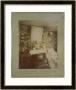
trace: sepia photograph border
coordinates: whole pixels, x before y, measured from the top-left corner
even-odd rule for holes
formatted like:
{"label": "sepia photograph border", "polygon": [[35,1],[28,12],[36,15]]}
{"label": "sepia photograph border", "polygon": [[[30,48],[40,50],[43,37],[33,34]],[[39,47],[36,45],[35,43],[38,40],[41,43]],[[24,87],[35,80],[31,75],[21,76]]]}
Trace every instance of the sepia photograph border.
{"label": "sepia photograph border", "polygon": [[[12,12],[11,15],[11,19],[12,35],[12,61],[11,59],[12,64],[11,67],[12,77],[28,77],[26,78],[31,77],[49,77],[47,78],[52,77],[50,78],[55,77],[64,77],[64,21],[65,23],[64,17],[65,13],[63,12]],[[40,21],[43,21],[44,21],[46,26],[48,26],[49,25],[52,30],[55,30],[51,28],[54,28],[56,25],[57,29],[57,53],[58,57],[57,55],[58,59],[57,57],[58,60],[54,60],[58,63],[58,67],[56,68],[53,67],[53,68],[36,69],[34,68],[33,69],[31,68],[27,69],[29,68],[25,69],[27,68],[20,69],[18,68],[20,63],[19,62],[19,25],[18,25],[20,20],[25,20],[27,23],[28,19],[30,23],[32,19],[33,21],[32,20],[33,25],[35,22],[36,24],[34,25],[38,25],[41,24],[36,22],[40,22],[39,21],[44,25],[44,23]],[[23,59],[21,63],[23,63],[24,61],[24,65],[25,64],[25,60],[27,65],[27,60],[25,59]],[[35,59],[34,63],[37,65],[36,62],[37,60]],[[43,17],[43,19],[39,19],[41,18]],[[47,21],[47,25],[46,23]],[[34,66],[34,64],[32,65]],[[26,64],[25,66],[27,66]],[[51,44],[50,45],[51,47]]]}

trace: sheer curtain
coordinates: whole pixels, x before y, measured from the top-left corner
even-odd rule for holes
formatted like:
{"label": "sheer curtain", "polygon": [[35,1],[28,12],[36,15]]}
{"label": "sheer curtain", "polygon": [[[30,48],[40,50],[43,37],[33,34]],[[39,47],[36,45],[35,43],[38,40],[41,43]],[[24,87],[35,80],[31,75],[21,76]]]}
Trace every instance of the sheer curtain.
{"label": "sheer curtain", "polygon": [[42,40],[43,28],[44,27],[32,26],[31,29],[31,42],[36,41],[37,42],[41,42]]}
{"label": "sheer curtain", "polygon": [[42,44],[42,39],[43,31],[43,27],[33,26],[31,28],[31,43],[33,47],[33,49],[39,49],[40,47],[41,42]]}

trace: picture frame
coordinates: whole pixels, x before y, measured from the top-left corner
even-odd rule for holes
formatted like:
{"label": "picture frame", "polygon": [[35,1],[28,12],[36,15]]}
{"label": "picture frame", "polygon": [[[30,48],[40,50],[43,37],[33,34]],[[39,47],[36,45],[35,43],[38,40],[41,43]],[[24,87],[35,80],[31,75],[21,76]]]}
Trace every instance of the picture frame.
{"label": "picture frame", "polygon": [[[4,89],[51,89],[65,89],[69,88],[70,89],[74,89],[75,87],[75,1],[29,1],[31,2],[27,1],[1,1],[1,88]],[[23,69],[17,70],[18,68],[18,63],[16,59],[18,59],[19,61],[17,54],[12,54],[16,52],[18,43],[15,44],[16,41],[19,36],[17,36],[19,32],[16,32],[19,30],[18,25],[18,20],[24,20],[25,16],[27,21],[28,20],[30,19],[28,17],[32,17],[31,20],[35,18],[36,14],[31,14],[33,13],[38,13],[36,12],[44,13],[44,15],[42,14],[38,14],[40,15],[45,16],[47,22],[47,18],[49,21],[50,17],[50,16],[49,15],[49,20],[47,17],[47,13],[60,13],[64,13],[64,21],[61,25],[62,29],[60,28],[60,31],[58,27],[58,31],[59,33],[61,30],[61,33],[60,34],[58,33],[58,35],[65,36],[60,40],[63,40],[62,43],[63,41],[62,45],[60,42],[58,45],[61,44],[62,47],[63,44],[62,50],[63,48],[63,51],[57,54],[63,56],[64,66],[63,65],[63,70],[62,70],[64,75],[60,76],[58,76],[62,74],[59,74],[59,70],[58,68],[58,74],[56,77],[54,72],[54,76],[51,76],[52,73],[48,72],[51,71],[47,69],[45,70],[41,69],[39,72],[37,68],[36,71],[34,68],[33,70],[25,69],[27,70]],[[55,21],[60,19],[61,20],[62,20],[59,15],[59,18],[55,20],[51,21],[53,22],[51,23],[56,22],[55,24],[59,21]],[[58,36],[58,38],[60,38],[62,37]],[[42,76],[39,74],[40,72],[42,75]],[[21,14],[21,13],[25,13],[26,14]],[[60,54],[60,53],[64,53],[65,54]],[[64,33],[63,35],[63,31],[64,29]],[[14,48],[12,49],[12,47],[16,47]],[[59,28],[60,26],[58,25],[57,23],[58,26]],[[54,14],[51,17],[53,17]],[[59,48],[61,48],[60,45]],[[22,73],[26,72],[25,73],[25,74]],[[22,74],[22,75],[20,74],[21,72]],[[20,16],[17,15],[19,14]],[[45,20],[43,17],[44,20],[45,22]],[[60,21],[58,22],[61,23]],[[45,73],[47,72],[48,74]],[[28,14],[29,12],[30,14]],[[63,24],[64,22],[64,26]],[[13,52],[11,51],[13,50]],[[27,15],[27,18],[26,16]],[[39,18],[38,19],[39,21]],[[32,73],[33,72],[35,73]]]}

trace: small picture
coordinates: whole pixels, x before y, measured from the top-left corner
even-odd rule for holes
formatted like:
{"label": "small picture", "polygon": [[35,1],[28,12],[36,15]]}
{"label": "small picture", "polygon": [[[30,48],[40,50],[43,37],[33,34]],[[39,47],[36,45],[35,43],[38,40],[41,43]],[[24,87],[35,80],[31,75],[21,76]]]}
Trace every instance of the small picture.
{"label": "small picture", "polygon": [[75,61],[75,11],[74,13],[75,7],[75,2],[73,1],[66,1],[60,2],[56,1],[52,2],[48,1],[41,1],[37,2],[33,1],[32,2],[24,1],[18,1],[20,2],[15,1],[9,2],[11,1],[2,1],[1,4],[1,52],[1,81],[2,86],[1,84],[2,89],[50,89],[63,89],[71,89],[75,87]]}
{"label": "small picture", "polygon": [[57,58],[58,60],[57,56],[58,58],[57,53],[57,26],[53,26],[49,25],[51,26],[47,25],[47,23],[46,22],[34,21],[19,21],[19,68],[22,69],[46,69],[57,68],[58,66],[58,62]]}
{"label": "small picture", "polygon": [[12,77],[63,77],[64,75],[64,12],[12,12],[11,16],[12,34],[12,62],[11,66],[12,70]]}

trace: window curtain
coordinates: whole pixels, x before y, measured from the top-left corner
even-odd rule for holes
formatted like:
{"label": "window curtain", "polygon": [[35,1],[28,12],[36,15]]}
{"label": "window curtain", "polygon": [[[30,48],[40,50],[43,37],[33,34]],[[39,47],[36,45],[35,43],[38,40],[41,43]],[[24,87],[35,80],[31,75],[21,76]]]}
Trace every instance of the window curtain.
{"label": "window curtain", "polygon": [[32,49],[39,49],[40,47],[40,45],[42,42],[43,29],[43,27],[33,26],[31,26],[31,39]]}

